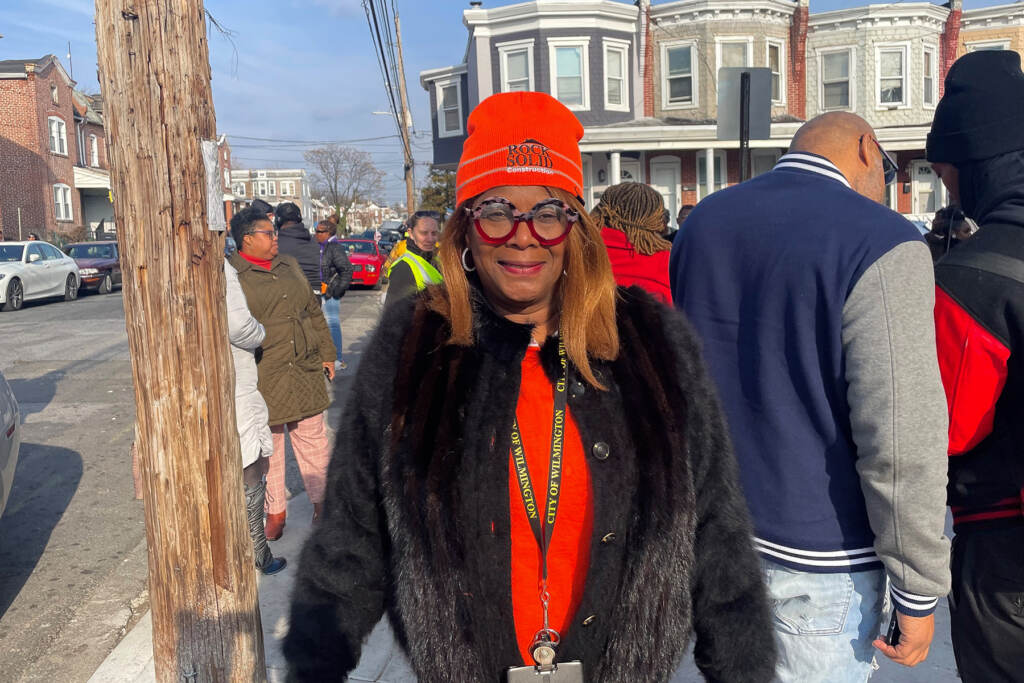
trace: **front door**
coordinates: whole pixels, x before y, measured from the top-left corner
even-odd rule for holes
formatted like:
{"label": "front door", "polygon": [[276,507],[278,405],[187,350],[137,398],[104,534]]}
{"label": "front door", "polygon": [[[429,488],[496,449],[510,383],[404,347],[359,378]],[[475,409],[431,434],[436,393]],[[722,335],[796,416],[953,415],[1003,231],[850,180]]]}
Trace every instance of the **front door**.
{"label": "front door", "polygon": [[931,214],[943,207],[943,189],[941,180],[927,161],[919,160],[911,163],[912,193],[912,214]]}
{"label": "front door", "polygon": [[652,161],[651,166],[651,186],[661,194],[666,208],[669,212],[670,224],[673,224],[679,208],[679,194],[680,172],[679,161],[676,159],[672,161]]}

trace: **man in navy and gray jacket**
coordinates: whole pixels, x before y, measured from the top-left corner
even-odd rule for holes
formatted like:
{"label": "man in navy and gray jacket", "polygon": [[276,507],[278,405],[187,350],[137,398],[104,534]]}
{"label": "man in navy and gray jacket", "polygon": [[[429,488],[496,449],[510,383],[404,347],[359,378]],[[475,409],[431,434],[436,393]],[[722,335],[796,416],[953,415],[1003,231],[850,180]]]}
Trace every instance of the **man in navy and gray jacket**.
{"label": "man in navy and gray jacket", "polygon": [[[937,597],[949,591],[949,541],[944,537],[947,418],[933,335],[934,278],[929,250],[913,225],[880,203],[897,170],[866,122],[850,113],[829,113],[804,124],[772,172],[709,196],[694,209],[674,246],[670,266],[673,298],[702,336],[705,356],[725,406],[774,609],[781,681],[866,681],[872,670],[875,648],[908,667],[925,660],[933,634]],[[894,648],[880,639],[889,597],[903,634]]]}

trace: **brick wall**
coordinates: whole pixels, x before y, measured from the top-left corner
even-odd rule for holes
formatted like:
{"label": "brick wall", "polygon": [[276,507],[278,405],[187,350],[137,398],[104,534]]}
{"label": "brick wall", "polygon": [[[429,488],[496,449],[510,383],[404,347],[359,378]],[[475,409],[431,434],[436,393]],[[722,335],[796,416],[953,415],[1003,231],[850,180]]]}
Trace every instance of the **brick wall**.
{"label": "brick wall", "polygon": [[941,44],[941,56],[939,80],[939,95],[944,94],[945,77],[950,68],[957,58],[960,45],[960,38],[962,18],[962,9],[956,8],[951,10],[942,35]]}
{"label": "brick wall", "polygon": [[0,166],[0,211],[3,215],[4,239],[19,239],[18,228],[19,208],[23,237],[31,231],[41,232],[46,228],[47,211],[50,204],[42,192],[46,178],[46,169],[42,154],[43,145],[38,124],[34,87],[27,79],[1,79],[0,84],[0,158],[3,162]]}
{"label": "brick wall", "polygon": [[809,9],[805,4],[795,9],[790,30],[789,55],[789,78],[787,83],[788,107],[791,114],[805,120],[807,119],[807,112],[806,101],[807,97],[806,62],[806,55]]}
{"label": "brick wall", "polygon": [[109,169],[107,154],[104,127],[97,124],[91,123],[85,123],[82,128],[86,147],[85,154],[85,162],[86,166],[92,167],[92,136],[96,136],[96,146],[99,164],[98,168],[105,169]]}
{"label": "brick wall", "polygon": [[[76,136],[71,87],[64,80],[56,67],[51,64],[40,72],[29,75],[28,82],[33,86],[36,111],[38,135],[41,142],[40,151],[46,167],[46,175],[42,191],[47,203],[45,232],[69,233],[82,224],[82,211],[79,193],[75,190],[74,175],[74,166],[78,158],[78,141]],[[67,155],[49,152],[48,118],[55,115],[65,122],[67,134]],[[53,204],[52,186],[59,183],[71,187],[72,219],[57,221]],[[57,104],[53,103],[51,89],[54,85],[57,89]]]}

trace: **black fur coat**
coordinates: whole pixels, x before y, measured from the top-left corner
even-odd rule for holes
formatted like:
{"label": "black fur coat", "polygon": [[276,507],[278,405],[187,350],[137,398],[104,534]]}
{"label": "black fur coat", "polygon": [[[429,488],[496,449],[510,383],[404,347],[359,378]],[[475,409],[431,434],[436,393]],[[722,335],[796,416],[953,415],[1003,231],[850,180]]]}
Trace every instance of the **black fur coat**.
{"label": "black fur coat", "polygon": [[[291,609],[290,630],[284,647],[292,681],[339,681],[357,664],[363,640],[386,610],[421,682],[503,681],[506,667],[521,665],[511,610],[509,488],[510,430],[517,401],[521,362],[530,339],[530,328],[498,317],[481,301],[475,302],[476,342],[472,348],[446,345],[446,322],[415,297],[387,311],[369,347],[379,352],[362,362],[339,428],[329,471],[324,516],[303,550]],[[681,316],[633,288],[619,290],[617,317],[622,351],[617,361],[593,364],[607,392],[588,385],[570,369],[569,406],[584,441],[594,493],[594,520],[590,562],[583,599],[559,650],[559,660],[582,660],[587,682],[668,681],[695,634],[695,660],[708,680],[735,683],[770,681],[775,657],[769,612],[722,412],[703,365],[695,336]],[[549,342],[541,350],[545,370],[554,378],[558,344]]]}

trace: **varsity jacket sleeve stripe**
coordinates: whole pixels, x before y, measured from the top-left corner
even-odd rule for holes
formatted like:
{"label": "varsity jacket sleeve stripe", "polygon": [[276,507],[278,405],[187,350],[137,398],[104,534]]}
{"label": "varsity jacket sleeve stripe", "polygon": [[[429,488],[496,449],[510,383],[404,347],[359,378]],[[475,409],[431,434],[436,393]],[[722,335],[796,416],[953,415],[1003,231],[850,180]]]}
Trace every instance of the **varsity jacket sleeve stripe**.
{"label": "varsity jacket sleeve stripe", "polygon": [[996,404],[1006,383],[1010,350],[998,337],[984,327],[948,293],[937,286],[936,291],[935,318],[939,364],[946,395],[950,422],[948,451],[950,455],[960,455],[973,449],[992,432]]}
{"label": "varsity jacket sleeve stripe", "polygon": [[872,264],[857,282],[844,304],[842,337],[853,440],[857,448],[857,468],[875,541],[875,550],[889,574],[896,610],[921,617],[934,611],[937,596],[946,594],[950,588],[949,543],[943,534],[945,518],[947,416],[934,343],[934,278],[929,251],[923,242],[912,241],[899,244]]}

